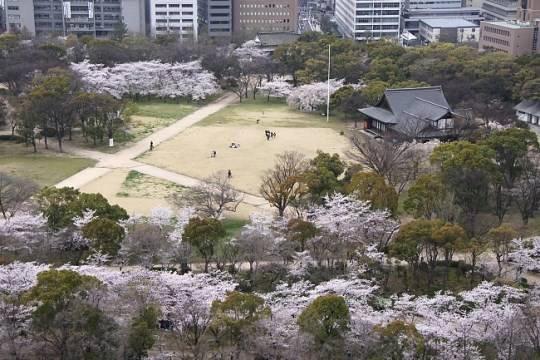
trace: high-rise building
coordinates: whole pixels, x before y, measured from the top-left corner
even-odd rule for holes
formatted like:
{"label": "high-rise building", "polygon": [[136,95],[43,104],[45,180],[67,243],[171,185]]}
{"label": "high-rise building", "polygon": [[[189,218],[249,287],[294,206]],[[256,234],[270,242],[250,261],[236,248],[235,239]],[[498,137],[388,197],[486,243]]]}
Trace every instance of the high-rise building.
{"label": "high-rise building", "polygon": [[517,11],[517,20],[525,22],[540,19],[540,0],[519,0],[519,5]]}
{"label": "high-rise building", "polygon": [[518,0],[484,0],[482,7],[482,13],[486,20],[512,20],[516,18],[518,4]]}
{"label": "high-rise building", "polygon": [[3,5],[2,7],[3,11],[3,26],[8,31],[28,31],[31,35],[35,34],[33,3],[28,0],[0,0]]}
{"label": "high-rise building", "polygon": [[123,22],[125,23],[129,34],[147,35],[146,6],[146,0],[121,0],[121,14]]}
{"label": "high-rise building", "polygon": [[150,0],[150,32],[152,36],[171,35],[177,35],[181,41],[191,39],[196,40],[198,33],[198,17],[197,12],[198,4],[197,0]]}
{"label": "high-rise building", "polygon": [[70,34],[103,37],[111,36],[119,23],[123,21],[127,26],[128,32],[140,34],[145,34],[145,0],[64,0],[3,0],[6,4],[6,18],[11,27],[26,28],[32,34],[39,36],[52,34],[59,35],[66,35]]}
{"label": "high-rise building", "polygon": [[233,32],[254,35],[258,32],[296,32],[298,25],[298,0],[233,0]]}
{"label": "high-rise building", "polygon": [[409,0],[404,4],[406,9],[412,10],[417,9],[437,9],[462,8],[462,0]]}
{"label": "high-rise building", "polygon": [[398,39],[400,32],[400,26],[401,8],[402,4],[401,0],[336,0],[335,5],[335,15],[339,30],[344,36],[357,39],[361,41],[371,39],[391,38]]}
{"label": "high-rise building", "polygon": [[512,21],[486,21],[481,23],[479,47],[480,51],[501,51],[515,56],[536,54],[540,54],[540,39],[539,35],[540,27],[540,0],[520,0],[518,6],[516,20]]}
{"label": "high-rise building", "polygon": [[232,0],[208,0],[208,9],[207,13],[208,19],[208,35],[212,37],[230,37],[232,34],[232,28],[233,24],[232,19]]}

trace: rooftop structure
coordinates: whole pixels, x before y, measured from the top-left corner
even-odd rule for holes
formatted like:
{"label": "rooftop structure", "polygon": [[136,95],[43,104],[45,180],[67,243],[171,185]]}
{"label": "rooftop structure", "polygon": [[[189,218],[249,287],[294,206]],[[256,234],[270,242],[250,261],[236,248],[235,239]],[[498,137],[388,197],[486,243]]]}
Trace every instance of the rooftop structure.
{"label": "rooftop structure", "polygon": [[403,22],[402,28],[404,32],[409,32],[416,35],[420,29],[420,20],[424,20],[430,18],[447,19],[461,19],[469,21],[475,24],[479,25],[483,18],[481,15],[481,10],[478,8],[462,7],[460,8],[451,8],[445,9],[441,8],[427,9],[414,9],[406,10],[403,14],[402,22]]}
{"label": "rooftop structure", "polygon": [[377,134],[418,139],[443,138],[450,136],[454,125],[454,117],[456,117],[449,105],[440,86],[431,87],[390,89],[385,90],[384,95],[375,106],[358,110],[365,118],[364,128]]}

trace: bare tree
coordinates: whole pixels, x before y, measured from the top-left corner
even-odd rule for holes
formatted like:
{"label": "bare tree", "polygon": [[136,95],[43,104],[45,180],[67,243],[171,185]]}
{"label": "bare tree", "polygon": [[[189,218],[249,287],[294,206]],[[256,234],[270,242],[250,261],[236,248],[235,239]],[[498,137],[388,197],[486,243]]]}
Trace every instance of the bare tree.
{"label": "bare tree", "polygon": [[522,166],[523,170],[522,175],[514,182],[514,186],[511,190],[512,198],[518,209],[521,215],[523,224],[527,225],[529,218],[534,217],[534,213],[540,203],[540,154],[532,151],[523,162]]}
{"label": "bare tree", "polygon": [[163,263],[163,260],[167,258],[169,249],[167,240],[158,225],[147,223],[137,223],[133,228],[122,244],[121,254],[127,258],[132,263],[140,263],[149,269],[153,263]]}
{"label": "bare tree", "polygon": [[0,171],[0,212],[5,219],[14,216],[15,214],[30,197],[40,189],[37,184],[31,180],[25,178],[9,175]]}
{"label": "bare tree", "polygon": [[425,162],[426,154],[422,150],[415,148],[413,143],[391,139],[376,139],[366,135],[360,135],[352,139],[353,145],[358,152],[350,155],[356,159],[363,165],[385,178],[389,184],[395,187],[398,194],[404,190],[408,183],[415,180],[420,174],[422,170],[422,166]]}
{"label": "bare tree", "polygon": [[308,164],[303,155],[297,152],[291,152],[287,151],[277,156],[277,161],[273,169],[268,170],[263,177],[260,192],[263,197],[274,207],[278,210],[279,216],[283,216],[285,211],[288,206],[306,192],[305,186],[301,183],[302,174],[306,171]]}
{"label": "bare tree", "polygon": [[172,202],[177,206],[181,208],[186,206],[193,207],[200,215],[217,219],[221,218],[224,211],[228,211],[235,212],[239,204],[242,202],[243,198],[239,192],[233,188],[226,172],[219,172],[211,175],[200,182],[200,184],[181,193],[172,195]]}
{"label": "bare tree", "polygon": [[177,325],[175,329],[178,333],[180,340],[191,348],[195,359],[204,354],[200,353],[205,351],[202,348],[203,342],[201,341],[211,321],[211,317],[205,306],[198,301],[198,299],[190,299],[182,308],[182,314],[175,314],[177,321]]}

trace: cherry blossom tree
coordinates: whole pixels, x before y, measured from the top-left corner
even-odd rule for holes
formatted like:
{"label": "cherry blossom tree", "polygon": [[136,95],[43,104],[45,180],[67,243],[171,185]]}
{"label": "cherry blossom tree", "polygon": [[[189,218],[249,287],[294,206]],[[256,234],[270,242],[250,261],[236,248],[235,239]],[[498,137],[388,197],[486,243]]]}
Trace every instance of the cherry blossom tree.
{"label": "cherry blossom tree", "polygon": [[[290,106],[301,111],[308,112],[312,112],[319,111],[322,106],[326,104],[328,93],[328,84],[325,82],[318,82],[310,84],[303,85],[293,89],[288,97],[287,101]],[[341,87],[343,86],[343,80],[330,80],[330,96]]]}
{"label": "cherry blossom tree", "polygon": [[183,63],[163,63],[159,61],[136,62],[119,64],[110,67],[86,62],[74,63],[70,66],[82,79],[87,90],[91,92],[108,93],[117,98],[121,98],[125,96],[153,96],[163,98],[190,98],[194,100],[202,100],[219,91],[219,87],[215,79],[214,75],[203,69],[198,61]]}
{"label": "cherry blossom tree", "polygon": [[267,99],[269,102],[270,97],[274,97],[285,98],[289,96],[293,90],[293,86],[289,83],[281,79],[275,79],[277,80],[265,82],[260,89],[267,93]]}

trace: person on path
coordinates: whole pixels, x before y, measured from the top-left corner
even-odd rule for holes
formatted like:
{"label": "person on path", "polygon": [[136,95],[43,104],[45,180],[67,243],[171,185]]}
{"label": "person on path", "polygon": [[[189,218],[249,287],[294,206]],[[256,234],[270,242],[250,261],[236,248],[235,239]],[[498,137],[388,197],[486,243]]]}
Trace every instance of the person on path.
{"label": "person on path", "polygon": [[228,171],[228,177],[229,179],[232,178],[232,173],[230,169]]}
{"label": "person on path", "polygon": [[211,158],[216,158],[217,154],[217,153],[214,149],[211,153]]}
{"label": "person on path", "polygon": [[150,151],[153,151],[154,146],[153,141],[150,141]]}

